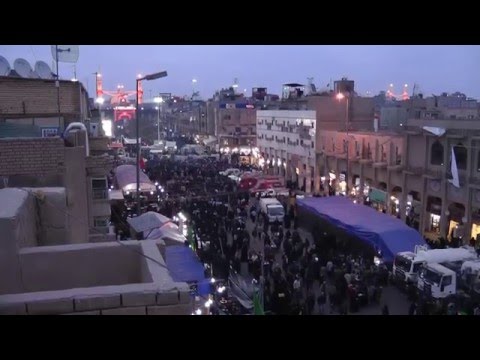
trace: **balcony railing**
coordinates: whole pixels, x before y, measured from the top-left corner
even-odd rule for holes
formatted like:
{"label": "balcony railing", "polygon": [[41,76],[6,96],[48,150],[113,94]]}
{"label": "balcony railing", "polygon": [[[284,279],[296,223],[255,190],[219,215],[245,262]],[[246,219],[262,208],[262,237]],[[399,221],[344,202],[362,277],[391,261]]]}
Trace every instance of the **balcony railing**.
{"label": "balcony railing", "polygon": [[108,190],[106,189],[93,189],[92,191],[93,199],[96,200],[101,200],[108,199]]}

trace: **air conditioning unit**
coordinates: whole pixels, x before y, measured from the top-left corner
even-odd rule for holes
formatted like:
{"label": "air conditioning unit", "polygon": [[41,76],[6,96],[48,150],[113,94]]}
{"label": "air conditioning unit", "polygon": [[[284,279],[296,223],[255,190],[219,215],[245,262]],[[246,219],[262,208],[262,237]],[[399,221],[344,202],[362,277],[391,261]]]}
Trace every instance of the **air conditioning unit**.
{"label": "air conditioning unit", "polygon": [[101,126],[97,123],[90,123],[90,135],[94,137],[98,137],[99,135],[99,126]]}

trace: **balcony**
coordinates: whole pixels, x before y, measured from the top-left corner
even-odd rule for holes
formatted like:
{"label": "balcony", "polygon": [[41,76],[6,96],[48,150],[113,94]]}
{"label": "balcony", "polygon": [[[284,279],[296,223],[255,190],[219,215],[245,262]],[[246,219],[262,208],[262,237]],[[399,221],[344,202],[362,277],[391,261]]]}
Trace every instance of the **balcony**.
{"label": "balcony", "polygon": [[401,171],[405,168],[404,167],[400,162],[399,164],[395,164],[387,165],[387,170],[392,171]]}
{"label": "balcony", "polygon": [[92,189],[92,196],[93,200],[107,200],[108,198],[108,190],[106,189]]}
{"label": "balcony", "polygon": [[443,179],[443,171],[441,170],[437,170],[425,169],[422,175],[426,178],[428,179],[435,180],[439,180]]}
{"label": "balcony", "polygon": [[361,159],[359,160],[360,164],[369,164],[373,163],[373,159],[369,158],[365,159]]}
{"label": "balcony", "polygon": [[374,168],[386,168],[388,165],[389,164],[385,161],[382,161],[378,162],[374,162],[373,165]]}
{"label": "balcony", "polygon": [[422,167],[416,167],[408,166],[402,171],[405,173],[409,175],[419,175],[419,176],[423,175],[424,171],[424,168]]}
{"label": "balcony", "polygon": [[480,178],[475,176],[471,176],[470,178],[469,176],[469,187],[476,188],[476,189],[480,189]]}

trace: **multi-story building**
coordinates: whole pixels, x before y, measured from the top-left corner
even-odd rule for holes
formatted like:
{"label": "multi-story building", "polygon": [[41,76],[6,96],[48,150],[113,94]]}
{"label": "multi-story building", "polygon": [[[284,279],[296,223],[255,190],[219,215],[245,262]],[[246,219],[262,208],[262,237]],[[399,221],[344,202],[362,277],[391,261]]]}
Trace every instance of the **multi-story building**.
{"label": "multi-story building", "polygon": [[10,132],[14,133],[10,128],[17,126],[24,128],[29,126],[31,135],[39,134],[44,137],[61,133],[69,123],[80,121],[88,124],[90,117],[88,94],[80,82],[61,80],[58,89],[55,85],[55,80],[23,78],[15,77],[0,77],[0,126],[8,126]]}
{"label": "multi-story building", "polygon": [[[4,179],[0,187],[58,187],[65,188],[66,196],[64,205],[69,214],[64,231],[68,230],[70,238],[65,237],[62,232],[53,231],[48,241],[56,242],[57,236],[68,243],[83,243],[97,240],[112,232],[109,226],[110,214],[109,193],[108,189],[107,176],[109,172],[113,167],[113,160],[107,155],[91,155],[86,153],[85,144],[85,132],[77,131],[72,133],[66,139],[70,146],[65,145],[64,140],[58,137],[40,138],[22,138],[0,139],[0,177]],[[93,142],[92,151],[99,153],[99,145]]]}
{"label": "multi-story building", "polygon": [[399,217],[400,203],[403,199],[402,195],[404,187],[403,182],[402,171],[404,160],[404,138],[401,134],[386,132],[367,132],[355,131],[351,132],[328,130],[319,130],[317,138],[319,149],[317,157],[319,169],[318,173],[320,178],[315,178],[315,183],[321,185],[325,192],[331,191],[337,194],[345,194],[349,191],[349,196],[357,197],[359,201],[366,200],[379,210]]}
{"label": "multi-story building", "polygon": [[[480,231],[480,122],[476,119],[465,120],[453,119],[436,119],[426,118],[426,114],[422,112],[420,118],[408,119],[406,133],[406,153],[407,166],[404,171],[404,201],[416,200],[419,214],[419,226],[421,233],[432,238],[442,237],[446,238],[454,234],[468,240],[472,237],[476,238]],[[451,170],[452,148],[455,153],[455,157],[459,175],[459,187],[454,186],[449,180],[452,176]],[[423,128],[430,127],[437,128],[436,134]]]}
{"label": "multi-story building", "polygon": [[176,131],[182,134],[191,136],[198,135],[207,135],[207,117],[206,115],[207,111],[205,102],[200,100],[193,100],[191,101],[185,101],[182,107],[174,112],[176,119],[175,123],[176,125]]}
{"label": "multi-story building", "polygon": [[265,166],[269,169],[271,173],[285,176],[287,180],[298,184],[299,188],[303,188],[307,192],[311,192],[313,188],[313,180],[317,172],[315,151],[316,131],[316,116],[315,111],[302,110],[268,110],[264,111],[257,111],[257,145],[259,149],[262,160],[260,164]]}

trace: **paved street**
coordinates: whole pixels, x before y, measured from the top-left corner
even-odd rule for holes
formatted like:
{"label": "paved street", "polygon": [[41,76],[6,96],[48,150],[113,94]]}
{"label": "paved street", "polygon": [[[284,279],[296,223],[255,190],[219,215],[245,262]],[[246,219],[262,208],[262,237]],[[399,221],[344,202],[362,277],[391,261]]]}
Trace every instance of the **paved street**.
{"label": "paved street", "polygon": [[[357,313],[353,313],[352,315],[381,315],[383,305],[388,304],[390,315],[408,315],[409,303],[406,295],[396,288],[392,286],[390,286],[383,289],[380,304],[370,304],[364,307],[361,307]],[[261,241],[251,237],[250,249],[252,249],[259,252],[263,250],[263,245]],[[297,231],[298,231],[302,239],[308,239],[309,243],[312,244],[313,240],[310,233],[300,227]],[[248,217],[247,224],[247,231],[251,234],[255,226],[255,225]],[[320,284],[316,280],[313,287],[315,294],[315,299],[320,295],[319,288]],[[276,260],[281,266],[282,262],[282,251],[278,251],[276,255]],[[314,314],[318,314],[318,305],[315,304]],[[326,309],[331,309],[327,301],[327,303]],[[330,311],[326,311],[327,315]],[[250,205],[253,204],[253,200]],[[336,313],[331,314],[335,315]]]}

